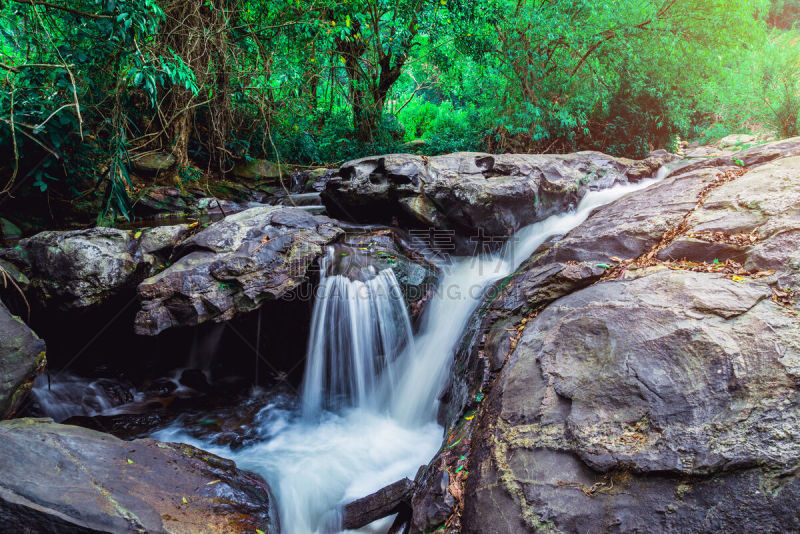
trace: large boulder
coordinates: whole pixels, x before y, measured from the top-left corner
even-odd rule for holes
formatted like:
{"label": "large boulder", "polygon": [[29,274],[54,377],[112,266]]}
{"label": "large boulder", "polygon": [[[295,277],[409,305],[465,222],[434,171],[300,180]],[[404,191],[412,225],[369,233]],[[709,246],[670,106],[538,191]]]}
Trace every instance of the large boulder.
{"label": "large boulder", "polygon": [[329,213],[339,217],[388,222],[395,216],[416,225],[454,231],[465,237],[508,236],[518,229],[575,205],[586,191],[640,179],[654,174],[664,164],[676,158],[668,153],[656,153],[646,160],[637,162],[592,152],[565,155],[492,155],[480,153],[461,153],[432,157],[399,154],[364,158],[343,164],[338,176],[330,179],[322,196]]}
{"label": "large boulder", "polygon": [[131,231],[108,228],[94,228],[85,230],[67,231],[46,231],[21,241],[19,245],[27,254],[31,272],[30,277],[39,297],[48,306],[52,304],[64,310],[94,307],[116,295],[124,288],[132,285],[137,274],[142,275],[136,256],[136,242]]}
{"label": "large boulder", "polygon": [[92,430],[57,424],[48,419],[18,419],[0,423],[0,523],[6,532],[156,532],[160,533],[279,532],[279,524],[267,483],[258,475],[237,469],[234,463],[187,445],[144,439],[129,442]]}
{"label": "large boulder", "polygon": [[11,314],[0,300],[0,419],[13,416],[33,386],[33,381],[45,367],[45,342],[38,337],[20,318]]}
{"label": "large boulder", "polygon": [[[792,458],[798,417],[800,347],[797,291],[797,241],[800,139],[759,146],[732,156],[684,165],[658,183],[600,208],[570,233],[545,244],[514,273],[490,291],[469,324],[442,399],[440,420],[448,430],[444,447],[417,479],[412,532],[430,531],[447,520],[446,532],[601,531],[694,531],[748,529],[763,531],[796,530],[800,517],[789,505],[797,496]],[[456,477],[467,468],[470,476],[441,490],[441,476]],[[431,503],[444,511],[428,517]]]}
{"label": "large boulder", "polygon": [[322,253],[324,247],[343,233],[330,219],[312,216],[300,209],[265,206],[245,210],[213,224],[181,243],[174,251],[171,266],[156,275],[143,281],[137,288],[142,305],[135,322],[136,332],[143,335],[155,335],[171,327],[195,325],[209,321],[224,322],[237,315],[257,309],[265,300],[275,300],[295,290],[306,278],[309,268]]}
{"label": "large boulder", "polygon": [[75,231],[46,231],[20,241],[16,259],[24,265],[32,282],[35,296],[45,308],[67,311],[95,308],[127,292],[133,293],[136,284],[150,274],[170,253],[175,244],[188,235],[188,225],[175,225],[141,230],[125,230],[101,227]]}
{"label": "large boulder", "polygon": [[738,283],[718,275],[654,268],[629,279],[595,285],[556,301],[526,326],[522,338],[492,389],[473,444],[461,532],[482,534],[546,530],[551,532],[756,530],[761,532],[797,530],[800,516],[794,504],[800,496],[800,482],[795,475],[800,431],[800,325],[790,311],[769,300],[771,289],[760,281]]}

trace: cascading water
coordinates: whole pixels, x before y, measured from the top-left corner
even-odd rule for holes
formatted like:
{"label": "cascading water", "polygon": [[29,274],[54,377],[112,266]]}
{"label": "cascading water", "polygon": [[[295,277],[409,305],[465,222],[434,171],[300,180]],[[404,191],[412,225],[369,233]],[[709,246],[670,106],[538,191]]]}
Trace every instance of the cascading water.
{"label": "cascading water", "polygon": [[308,417],[317,415],[324,409],[339,409],[345,406],[353,406],[378,408],[380,400],[388,397],[395,382],[393,368],[396,358],[405,350],[413,351],[413,339],[411,325],[400,288],[392,270],[388,269],[378,272],[357,251],[339,252],[329,246],[325,257],[321,262],[321,280],[314,307],[308,353],[302,391],[303,412]]}
{"label": "cascading water", "polygon": [[[549,218],[520,230],[496,255],[457,259],[445,266],[437,293],[427,307],[413,344],[405,308],[397,307],[396,281],[391,271],[370,272],[331,270],[335,255],[329,253],[318,301],[315,306],[303,398],[304,410],[289,411],[266,405],[258,417],[263,441],[236,451],[193,439],[176,426],[155,435],[165,441],[185,441],[236,461],[241,468],[255,471],[266,477],[277,497],[282,531],[289,534],[338,531],[336,508],[341,504],[371,493],[405,476],[413,477],[420,465],[426,464],[438,449],[444,431],[436,422],[437,403],[457,345],[468,320],[492,282],[509,275],[547,239],[566,233],[585,220],[595,208],[649,185],[656,180],[587,193],[575,211]],[[376,527],[368,532],[386,531],[386,524]]]}

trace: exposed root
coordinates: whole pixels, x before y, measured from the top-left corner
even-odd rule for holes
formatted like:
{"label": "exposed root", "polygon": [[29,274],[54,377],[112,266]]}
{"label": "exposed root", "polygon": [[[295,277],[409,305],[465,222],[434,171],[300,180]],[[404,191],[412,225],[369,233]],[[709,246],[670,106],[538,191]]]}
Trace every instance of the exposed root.
{"label": "exposed root", "polygon": [[10,274],[0,265],[0,282],[2,283],[3,289],[7,289],[9,285],[13,287],[18,293],[21,297],[25,304],[27,309],[27,320],[30,321],[31,309],[30,304],[24,293],[22,289]]}

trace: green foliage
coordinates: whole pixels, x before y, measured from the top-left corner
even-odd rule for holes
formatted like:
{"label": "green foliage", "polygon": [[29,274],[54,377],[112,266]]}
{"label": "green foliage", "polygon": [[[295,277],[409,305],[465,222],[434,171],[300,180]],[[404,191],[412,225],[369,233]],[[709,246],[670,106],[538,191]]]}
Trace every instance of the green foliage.
{"label": "green foliage", "polygon": [[[725,66],[718,77],[706,86],[706,105],[715,108],[716,114],[712,119],[720,130],[739,131],[770,131],[781,137],[789,137],[800,135],[800,35],[774,30],[763,35],[737,57],[737,61]],[[706,140],[715,136],[705,135]]]}
{"label": "green foliage", "polygon": [[119,215],[130,219],[128,140],[127,134],[128,110],[136,107],[137,93],[128,90],[141,88],[154,109],[157,104],[158,85],[178,84],[197,92],[192,74],[176,54],[167,57],[145,52],[144,44],[153,39],[166,15],[156,0],[118,0],[113,2],[87,1],[75,3],[77,12],[14,3],[1,9],[2,28],[0,42],[6,75],[1,82],[5,90],[0,93],[0,144],[13,147],[11,178],[5,189],[11,193],[18,177],[44,193],[55,187],[58,194],[76,195],[94,183],[94,188],[104,200],[97,219],[107,223]]}
{"label": "green foliage", "polygon": [[101,224],[130,216],[130,153],[155,150],[170,152],[178,160],[172,179],[181,184],[199,179],[194,167],[225,175],[237,160],[260,157],[291,163],[328,164],[376,153],[407,151],[434,154],[463,150],[510,151],[562,151],[592,149],[639,158],[656,148],[677,149],[678,139],[712,140],[731,132],[770,129],[783,136],[800,134],[800,47],[794,26],[800,12],[800,0],[479,0],[203,0],[56,0],[40,5],[13,1],[0,3],[0,141],[8,154],[0,169],[9,179],[0,194],[21,193],[96,200]]}

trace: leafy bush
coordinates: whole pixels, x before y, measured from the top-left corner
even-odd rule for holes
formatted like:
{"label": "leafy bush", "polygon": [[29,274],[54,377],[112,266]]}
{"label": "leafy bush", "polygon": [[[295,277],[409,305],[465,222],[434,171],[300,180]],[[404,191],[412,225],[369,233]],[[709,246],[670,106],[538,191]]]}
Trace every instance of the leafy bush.
{"label": "leafy bush", "polygon": [[733,62],[724,68],[721,75],[707,86],[706,106],[715,108],[717,112],[714,119],[732,131],[770,130],[782,137],[800,136],[800,35],[773,30],[761,40],[745,51]]}

